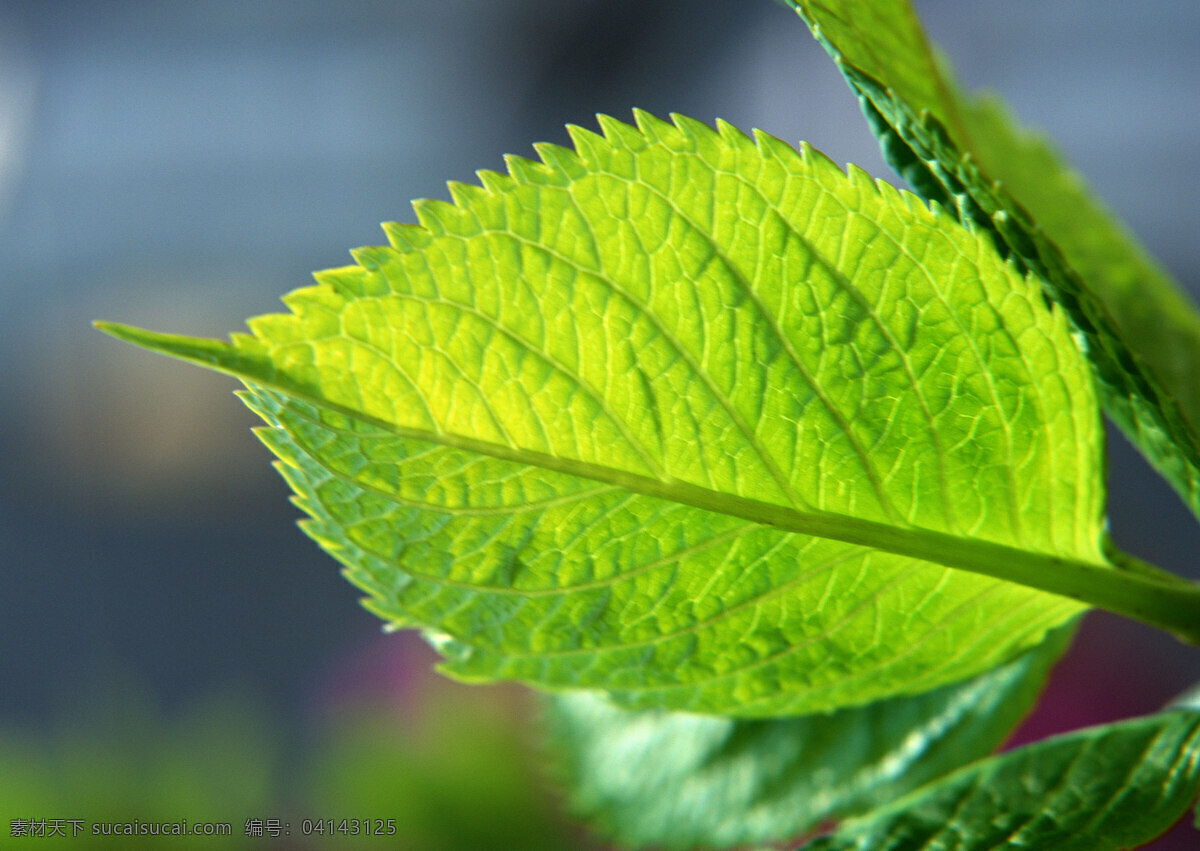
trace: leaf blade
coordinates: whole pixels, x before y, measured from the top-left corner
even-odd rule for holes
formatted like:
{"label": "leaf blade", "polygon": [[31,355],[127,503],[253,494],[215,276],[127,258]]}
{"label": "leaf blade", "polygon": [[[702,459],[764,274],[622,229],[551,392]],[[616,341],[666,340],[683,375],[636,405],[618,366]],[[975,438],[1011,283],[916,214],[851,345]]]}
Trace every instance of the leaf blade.
{"label": "leaf blade", "polygon": [[999,261],[988,243],[910,197],[769,138],[679,119],[671,125],[639,113],[637,129],[605,118],[602,136],[573,130],[578,153],[543,147],[544,164],[510,161],[511,176],[481,174],[484,189],[453,189],[461,204],[419,203],[420,226],[389,226],[393,247],[359,250],[356,267],[331,271],[286,300],[293,313],[253,320],[253,336],[224,346],[122,329],[124,338],[229,371],[248,383],[247,400],[275,429],[264,433],[312,520],[307,531],[344,562],[384,617],[437,634],[451,670],[464,678],[515,678],[551,689],[603,687],[623,704],[760,715],[810,711],[925,690],[1001,663],[1080,610],[1079,603],[938,566],[944,564],[1040,582],[1097,574],[1119,580],[1101,554],[1100,430],[1087,373],[1060,315],[1047,311],[1035,286]]}

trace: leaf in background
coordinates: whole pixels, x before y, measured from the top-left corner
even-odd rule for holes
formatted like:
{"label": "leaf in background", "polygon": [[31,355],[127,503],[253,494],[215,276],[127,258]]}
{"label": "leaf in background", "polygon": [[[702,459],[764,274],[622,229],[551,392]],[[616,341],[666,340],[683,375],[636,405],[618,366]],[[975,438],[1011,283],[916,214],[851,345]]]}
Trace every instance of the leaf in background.
{"label": "leaf in background", "polygon": [[689,848],[738,846],[797,837],[828,820],[861,813],[993,751],[1033,705],[1049,671],[1074,631],[1063,627],[1039,647],[972,680],[911,697],[896,698],[836,712],[781,719],[743,720],[656,711],[628,712],[616,708],[593,693],[579,693],[551,698],[547,714],[552,752],[577,814],[594,822],[621,845]]}
{"label": "leaf in background", "polygon": [[962,851],[1017,847],[1061,851],[1108,851],[1137,847],[1166,831],[1186,811],[1200,789],[1200,714],[1193,710],[1173,710],[1151,716],[1088,729],[1039,742],[981,761],[861,818],[845,822],[835,833],[804,846],[805,851],[913,851],[951,848]]}
{"label": "leaf in background", "polygon": [[[1184,709],[1196,712],[1200,712],[1200,683],[1196,683],[1168,704],[1167,709]],[[1194,824],[1197,828],[1200,828],[1200,803],[1198,801],[1195,813]]]}
{"label": "leaf in background", "polygon": [[363,820],[385,818],[393,823],[394,836],[328,834],[304,847],[314,849],[476,851],[491,849],[535,849],[539,851],[584,851],[593,847],[565,831],[547,789],[542,788],[535,755],[527,745],[525,731],[497,694],[461,694],[466,688],[443,680],[445,687],[421,688],[417,706],[365,703],[338,708],[319,738],[311,762],[304,766],[307,792],[302,802],[290,804],[308,814],[355,814]]}
{"label": "leaf in background", "polygon": [[[330,271],[284,300],[294,313],[257,318],[232,344],[104,326],[122,339],[235,375],[248,384],[244,399],[273,427],[262,432],[310,519],[305,527],[371,596],[369,607],[397,626],[422,628],[435,639],[450,673],[468,680],[516,679],[547,689],[603,689],[622,705],[753,716],[803,713],[926,691],[1005,663],[1081,610],[1080,603],[992,576],[1081,596],[1126,580],[1101,555],[1103,436],[1087,365],[1034,284],[1000,261],[989,242],[912,197],[772,138],[677,118],[675,126],[638,112],[638,129],[603,117],[604,137],[573,128],[577,151],[538,145],[543,164],[510,157],[511,176],[482,172],[483,187],[451,185],[456,204],[418,202],[419,226],[388,226],[392,247],[359,250],[357,266]],[[1124,586],[1109,597],[1121,606],[1132,593]]]}
{"label": "leaf in background", "polygon": [[805,18],[855,90],[888,159],[921,195],[957,210],[960,217],[992,230],[1004,246],[1045,280],[1052,297],[1063,305],[1086,340],[1086,351],[1097,368],[1106,411],[1200,516],[1200,381],[1200,314],[1163,270],[1149,258],[1141,245],[1091,194],[1078,175],[1066,167],[1043,140],[1018,128],[995,100],[969,99],[960,93],[946,66],[936,60],[908,0],[785,0]]}
{"label": "leaf in background", "polygon": [[[2,843],[5,848],[30,844],[37,848],[98,849],[152,847],[156,838],[92,834],[92,825],[103,823],[118,831],[131,823],[169,823],[172,830],[186,820],[187,830],[207,821],[232,825],[229,835],[205,835],[191,845],[215,850],[263,848],[263,839],[247,837],[243,829],[246,819],[279,812],[278,778],[282,748],[271,718],[255,698],[234,693],[208,695],[171,719],[164,716],[141,684],[119,673],[107,673],[111,681],[97,687],[76,684],[76,698],[69,715],[41,731],[0,726],[0,837],[12,837],[15,820],[63,821],[63,833],[55,834],[53,827]],[[189,847],[187,837],[158,840],[159,847]],[[70,820],[82,822],[78,832]]]}

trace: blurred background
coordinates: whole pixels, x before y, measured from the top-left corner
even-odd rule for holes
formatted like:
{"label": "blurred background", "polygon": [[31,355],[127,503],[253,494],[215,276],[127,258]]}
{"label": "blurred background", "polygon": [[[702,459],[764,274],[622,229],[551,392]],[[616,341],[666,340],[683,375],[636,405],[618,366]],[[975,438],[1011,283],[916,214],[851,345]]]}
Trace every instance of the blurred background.
{"label": "blurred background", "polygon": [[[329,558],[297,530],[295,510],[229,380],[121,345],[89,327],[97,317],[182,333],[223,336],[309,280],[311,270],[347,264],[349,247],[383,242],[380,220],[412,221],[410,198],[448,198],[444,181],[502,167],[502,153],[531,154],[533,141],[567,142],[566,122],[594,128],[596,111],[628,119],[632,106],[761,128],[794,143],[800,139],[895,183],[837,71],[794,14],[768,0],[389,0],[0,2],[0,600],[0,832],[15,818],[87,818],[89,813],[231,821],[238,837],[254,818],[269,832],[250,847],[342,847],[333,837],[296,838],[297,819],[395,815],[410,848],[583,848],[591,841],[558,812],[554,792],[541,774],[528,696],[519,689],[457,687],[430,674],[431,655],[412,636],[384,634]],[[1200,6],[1190,0],[1147,4],[1133,17],[1118,0],[960,2],[925,0],[917,8],[968,84],[1001,90],[1025,123],[1043,128],[1193,296],[1200,291]],[[1021,739],[1154,710],[1200,677],[1200,656],[1166,637],[1104,615],[1092,615]],[[1117,438],[1112,440],[1111,522],[1119,544],[1160,565],[1200,578],[1200,532],[1177,498]],[[270,839],[271,819],[292,820],[293,838]],[[1158,847],[1194,847],[1194,832]]]}

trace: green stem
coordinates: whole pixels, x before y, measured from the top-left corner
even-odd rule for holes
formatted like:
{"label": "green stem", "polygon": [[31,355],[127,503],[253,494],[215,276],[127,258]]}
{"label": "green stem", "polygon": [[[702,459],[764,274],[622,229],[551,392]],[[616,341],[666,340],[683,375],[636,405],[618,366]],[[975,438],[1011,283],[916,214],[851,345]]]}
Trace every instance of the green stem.
{"label": "green stem", "polygon": [[[966,539],[935,531],[892,526],[836,515],[810,514],[758,502],[753,513],[729,502],[750,503],[755,501],[718,495],[727,513],[797,532],[841,540],[1005,580],[1082,602],[1169,632],[1186,643],[1200,647],[1200,586],[1120,551],[1106,539],[1105,552],[1114,559],[1114,565],[1098,564],[1040,553],[978,539]],[[692,485],[674,485],[677,501],[692,502],[688,499],[679,500],[678,488],[691,489]],[[714,504],[702,507],[722,510]]]}
{"label": "green stem", "polygon": [[1167,631],[1188,644],[1200,646],[1200,586],[1120,552],[1118,566],[1110,567],[1008,548],[983,542],[971,541],[969,546],[972,558],[955,557],[951,549],[935,544],[923,548],[928,560],[1014,582],[1076,600]]}
{"label": "green stem", "polygon": [[1104,552],[1107,559],[1116,567],[1122,570],[1139,574],[1178,586],[1189,587],[1193,585],[1190,581],[1150,563],[1144,561],[1132,555],[1121,550],[1106,536],[1104,543]]}

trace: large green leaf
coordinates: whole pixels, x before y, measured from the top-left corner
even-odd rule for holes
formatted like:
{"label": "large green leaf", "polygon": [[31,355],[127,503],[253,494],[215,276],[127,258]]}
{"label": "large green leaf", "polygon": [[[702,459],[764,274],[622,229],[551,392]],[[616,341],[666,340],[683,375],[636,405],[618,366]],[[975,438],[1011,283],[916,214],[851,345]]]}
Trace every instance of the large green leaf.
{"label": "large green leaf", "polygon": [[847,821],[835,833],[804,846],[805,851],[934,851],[951,848],[961,851],[1007,848],[1052,849],[1056,851],[1112,851],[1137,847],[1166,831],[1187,809],[1200,790],[1200,711],[1179,709],[1148,717],[1094,728],[1050,739],[981,761],[856,820]]}
{"label": "large green leaf", "polygon": [[[420,226],[387,226],[392,247],[357,251],[358,266],[321,273],[318,285],[285,298],[293,313],[260,317],[230,343],[105,326],[126,340],[238,376],[249,387],[244,399],[272,426],[263,433],[310,519],[305,527],[371,596],[370,607],[397,625],[424,628],[447,657],[446,670],[465,679],[516,678],[548,689],[601,688],[623,705],[757,716],[815,711],[929,690],[1002,664],[1081,610],[1073,597],[1135,613],[1183,599],[1170,586],[1107,568],[1102,553],[1102,432],[1089,372],[1061,315],[982,238],[915,198],[773,139],[678,118],[674,125],[638,113],[638,129],[603,117],[603,137],[573,128],[577,151],[538,145],[543,164],[510,158],[511,177],[481,172],[482,187],[451,185],[456,204],[419,202]],[[1180,628],[1196,624],[1194,598],[1174,611]]]}
{"label": "large green leaf", "polygon": [[923,196],[945,203],[962,217],[994,232],[1003,246],[1044,279],[1052,297],[1063,304],[1086,342],[1085,349],[1097,368],[1106,411],[1200,516],[1200,381],[1200,314],[1163,270],[1091,194],[1078,175],[1066,167],[1045,141],[1016,127],[996,100],[964,98],[945,65],[936,60],[908,0],[785,0],[802,14],[855,89],[889,160]]}
{"label": "large green leaf", "polygon": [[1050,668],[1074,631],[1064,627],[1038,648],[977,678],[911,697],[895,698],[831,713],[780,719],[743,720],[649,710],[637,712],[619,710],[595,693],[583,692],[552,698],[547,714],[558,772],[568,789],[574,810],[626,846],[680,848],[741,846],[796,837],[831,819],[865,812],[971,761],[988,755],[1033,705]]}

